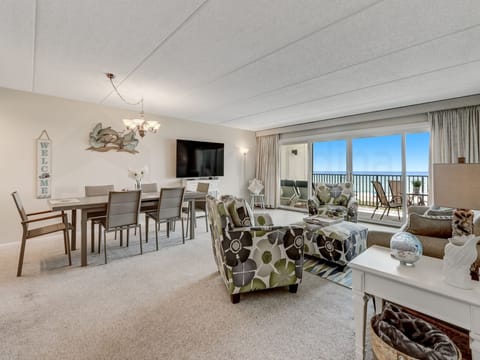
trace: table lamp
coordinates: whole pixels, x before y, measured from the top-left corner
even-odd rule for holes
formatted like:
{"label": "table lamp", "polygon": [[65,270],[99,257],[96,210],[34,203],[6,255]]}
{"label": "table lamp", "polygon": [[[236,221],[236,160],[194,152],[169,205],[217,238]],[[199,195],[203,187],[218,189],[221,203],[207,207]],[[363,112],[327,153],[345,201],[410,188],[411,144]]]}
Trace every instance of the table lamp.
{"label": "table lamp", "polygon": [[474,214],[472,209],[480,209],[480,163],[471,164],[459,163],[457,164],[433,164],[434,196],[434,202],[436,206],[440,206],[456,208],[453,214],[452,227],[452,236],[445,248],[444,265],[443,270],[445,281],[449,284],[460,288],[467,289],[471,288],[470,275],[470,267],[477,257],[477,250],[476,245],[479,238],[473,234],[473,222]]}

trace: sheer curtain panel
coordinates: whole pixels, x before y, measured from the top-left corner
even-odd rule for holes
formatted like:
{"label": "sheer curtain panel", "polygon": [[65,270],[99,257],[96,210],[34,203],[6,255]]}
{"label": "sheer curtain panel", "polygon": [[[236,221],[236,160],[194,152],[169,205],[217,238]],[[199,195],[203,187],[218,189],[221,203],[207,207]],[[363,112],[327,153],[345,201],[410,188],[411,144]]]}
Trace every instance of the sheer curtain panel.
{"label": "sheer curtain panel", "polygon": [[269,208],[275,208],[277,204],[277,192],[279,180],[279,175],[278,171],[279,167],[278,163],[279,159],[278,148],[278,135],[265,136],[257,137],[257,145],[256,178],[262,180],[265,187],[264,190],[264,196],[265,206]]}
{"label": "sheer curtain panel", "polygon": [[465,157],[466,163],[478,163],[480,159],[480,106],[474,106],[462,108],[432,112],[428,113],[428,118],[431,125],[431,163],[456,163],[459,157]]}

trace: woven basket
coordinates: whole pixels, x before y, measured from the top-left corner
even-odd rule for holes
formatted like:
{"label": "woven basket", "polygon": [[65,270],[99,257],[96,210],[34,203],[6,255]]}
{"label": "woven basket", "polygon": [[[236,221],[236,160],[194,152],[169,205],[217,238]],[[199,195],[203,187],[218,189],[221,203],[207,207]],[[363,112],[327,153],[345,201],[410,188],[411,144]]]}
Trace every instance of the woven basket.
{"label": "woven basket", "polygon": [[[382,340],[375,332],[372,325],[373,323],[379,315],[376,315],[371,318],[370,325],[371,340],[372,348],[374,359],[379,360],[418,360],[399,351],[389,345]],[[457,354],[458,360],[462,360],[462,356],[457,346],[454,344]]]}

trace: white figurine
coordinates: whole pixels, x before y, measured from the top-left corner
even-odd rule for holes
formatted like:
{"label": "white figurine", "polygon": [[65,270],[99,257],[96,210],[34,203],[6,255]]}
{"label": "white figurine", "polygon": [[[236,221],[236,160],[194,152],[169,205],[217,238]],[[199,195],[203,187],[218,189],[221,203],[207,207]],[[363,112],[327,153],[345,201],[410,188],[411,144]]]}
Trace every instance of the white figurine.
{"label": "white figurine", "polygon": [[472,281],[470,277],[470,268],[472,264],[477,258],[477,250],[476,246],[478,241],[480,238],[473,235],[469,235],[467,236],[457,236],[449,239],[449,243],[445,246],[445,252],[443,266],[443,273],[446,283],[459,288],[466,289],[472,289]]}

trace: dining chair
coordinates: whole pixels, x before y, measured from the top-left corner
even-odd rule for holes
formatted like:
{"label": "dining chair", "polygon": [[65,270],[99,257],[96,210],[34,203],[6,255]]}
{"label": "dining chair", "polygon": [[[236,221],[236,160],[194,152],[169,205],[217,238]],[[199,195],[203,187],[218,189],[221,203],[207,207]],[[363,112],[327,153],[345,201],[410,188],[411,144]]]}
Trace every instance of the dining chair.
{"label": "dining chair", "polygon": [[184,220],[182,214],[182,205],[184,197],[185,187],[175,187],[171,188],[162,188],[160,191],[160,195],[156,211],[145,213],[146,240],[148,243],[149,219],[153,219],[155,223],[156,245],[157,252],[159,248],[158,241],[158,233],[160,229],[160,223],[166,223],[167,229],[167,239],[170,235],[170,229],[171,223],[181,219],[182,233],[182,242],[185,243],[184,224]]}
{"label": "dining chair", "polygon": [[[101,229],[99,220],[92,220],[92,218],[100,218],[106,216],[106,210],[99,210],[91,213],[87,213],[87,221],[91,221],[91,252],[94,252],[95,244],[95,225],[98,225],[98,236],[100,239]],[[100,196],[104,196],[108,195],[110,191],[114,191],[114,185],[97,185],[93,186],[85,186],[85,197]],[[98,251],[100,254],[100,242],[98,245]]]}
{"label": "dining chair", "polygon": [[[205,217],[206,231],[207,233],[208,231],[208,217],[206,203],[206,196],[208,195],[209,189],[210,184],[208,183],[199,182],[197,185],[196,192],[205,193],[205,199],[195,200],[195,211],[202,211],[203,213],[202,215],[198,216],[196,215],[194,220],[195,222],[195,228],[197,223],[195,218],[204,217]],[[190,219],[191,215],[190,211],[190,207],[187,207],[183,209],[187,214],[187,224],[189,224]],[[186,231],[186,236],[188,236],[188,232],[189,226],[187,226]]]}
{"label": "dining chair", "polygon": [[[142,238],[141,233],[141,225],[139,222],[139,218],[142,190],[133,190],[131,191],[113,191],[109,192],[109,197],[107,205],[106,215],[96,219],[104,229],[103,233],[104,235],[103,246],[104,250],[105,264],[107,263],[107,254],[106,239],[107,233],[115,231],[120,231],[120,237],[123,238],[123,230],[127,230],[127,247],[129,242],[129,229],[139,227],[140,247],[140,253],[143,254]],[[99,247],[101,243],[101,236],[99,236]]]}
{"label": "dining chair", "polygon": [[[151,201],[143,201],[141,205],[141,212],[146,212],[153,211],[157,210],[158,200],[153,200]],[[142,193],[157,193],[159,192],[158,185],[157,183],[150,183],[146,184],[141,184]]]}
{"label": "dining chair", "polygon": [[[53,233],[59,231],[63,231],[65,253],[68,257],[69,265],[72,265],[69,237],[68,230],[72,229],[71,225],[68,222],[68,218],[64,211],[60,213],[49,210],[37,212],[29,213],[25,211],[18,192],[15,191],[11,194],[13,198],[21,219],[21,223],[23,228],[23,232],[17,271],[17,277],[20,277],[22,273],[26,241],[33,238]],[[39,226],[34,228],[30,228],[30,224],[41,221],[47,221],[48,225]],[[61,217],[61,222],[52,223],[51,220],[56,219]],[[51,214],[47,216],[37,217],[40,215],[46,215]]]}

